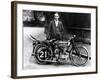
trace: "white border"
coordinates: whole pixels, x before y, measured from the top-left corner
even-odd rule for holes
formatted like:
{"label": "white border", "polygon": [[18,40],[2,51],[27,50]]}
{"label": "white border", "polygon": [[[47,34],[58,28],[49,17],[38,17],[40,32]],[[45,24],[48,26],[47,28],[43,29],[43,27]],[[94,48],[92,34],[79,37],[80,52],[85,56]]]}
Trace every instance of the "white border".
{"label": "white border", "polygon": [[[32,5],[22,4],[18,4],[17,7],[17,76],[25,76],[40,75],[55,74],[68,73],[72,73],[87,72],[91,72],[95,71],[96,67],[95,64],[96,66],[96,46],[95,48],[96,43],[95,39],[96,33],[96,11],[95,9],[87,8],[71,7],[65,7],[53,6],[37,5]],[[91,58],[92,56],[91,62],[91,66],[87,67],[79,67],[69,68],[65,68],[49,69],[51,68],[47,69],[38,69],[40,70],[34,69],[28,70],[22,69],[22,26],[23,28],[22,21],[22,11],[23,9],[30,10],[50,11],[66,12],[85,13],[91,13],[91,43],[92,41],[91,46]]]}

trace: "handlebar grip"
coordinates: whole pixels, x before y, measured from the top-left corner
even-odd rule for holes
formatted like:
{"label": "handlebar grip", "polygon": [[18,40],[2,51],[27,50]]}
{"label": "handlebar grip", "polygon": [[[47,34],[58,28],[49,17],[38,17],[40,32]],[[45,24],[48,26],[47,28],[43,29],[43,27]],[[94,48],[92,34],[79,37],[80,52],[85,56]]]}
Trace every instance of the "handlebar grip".
{"label": "handlebar grip", "polygon": [[73,36],[76,37],[76,35]]}
{"label": "handlebar grip", "polygon": [[75,35],[72,37],[71,38],[69,41],[75,38],[77,36]]}

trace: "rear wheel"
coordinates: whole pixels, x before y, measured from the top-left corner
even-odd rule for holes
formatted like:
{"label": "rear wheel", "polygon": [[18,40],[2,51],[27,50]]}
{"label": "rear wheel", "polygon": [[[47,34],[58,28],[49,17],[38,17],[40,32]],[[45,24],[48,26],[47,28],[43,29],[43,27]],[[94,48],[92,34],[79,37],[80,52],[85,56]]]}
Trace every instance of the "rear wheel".
{"label": "rear wheel", "polygon": [[48,46],[44,44],[38,44],[35,48],[35,50],[34,50],[36,62],[40,64],[46,64],[48,62],[46,61],[52,59],[53,55],[52,50],[51,48],[48,48]]}
{"label": "rear wheel", "polygon": [[84,47],[76,47],[76,49],[74,51],[73,49],[70,55],[72,63],[77,66],[85,65],[87,63],[88,59],[88,52],[86,48]]}

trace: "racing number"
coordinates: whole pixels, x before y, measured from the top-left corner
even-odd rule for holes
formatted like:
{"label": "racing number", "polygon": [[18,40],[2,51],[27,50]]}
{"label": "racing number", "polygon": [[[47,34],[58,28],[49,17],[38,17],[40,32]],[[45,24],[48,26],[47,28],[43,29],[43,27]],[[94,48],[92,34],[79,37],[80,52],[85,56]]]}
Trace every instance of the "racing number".
{"label": "racing number", "polygon": [[40,51],[40,58],[47,58],[47,51]]}

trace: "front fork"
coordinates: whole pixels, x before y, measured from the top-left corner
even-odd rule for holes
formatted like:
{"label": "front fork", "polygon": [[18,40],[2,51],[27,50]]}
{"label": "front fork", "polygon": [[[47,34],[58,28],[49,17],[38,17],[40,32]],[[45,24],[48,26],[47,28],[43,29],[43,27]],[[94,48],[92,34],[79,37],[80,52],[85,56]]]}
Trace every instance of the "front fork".
{"label": "front fork", "polygon": [[71,60],[71,56],[73,55],[76,55],[80,57],[81,56],[80,53],[77,48],[75,44],[73,42],[72,47],[70,51],[70,56],[69,56]]}

